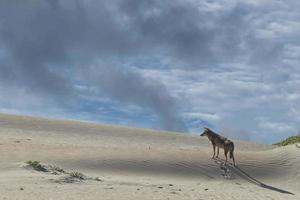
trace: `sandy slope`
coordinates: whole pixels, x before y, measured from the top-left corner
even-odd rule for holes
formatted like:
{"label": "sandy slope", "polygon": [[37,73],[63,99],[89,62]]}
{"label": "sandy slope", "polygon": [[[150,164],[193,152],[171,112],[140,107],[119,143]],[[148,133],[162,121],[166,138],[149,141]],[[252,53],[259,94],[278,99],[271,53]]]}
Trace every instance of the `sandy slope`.
{"label": "sandy slope", "polygon": [[[295,147],[295,145],[279,148],[272,146],[236,141],[236,157],[239,168],[229,167],[228,178],[223,176],[224,172],[221,168],[221,161],[210,159],[212,150],[207,139],[194,136],[173,133],[85,123],[71,121],[51,120],[0,114],[0,199],[156,199],[300,199],[300,149]],[[75,183],[56,183],[65,175],[53,175],[49,173],[40,172],[24,167],[24,162],[28,160],[38,160],[46,164],[56,165],[68,171],[79,171],[91,177],[99,177],[102,181],[87,180]]]}

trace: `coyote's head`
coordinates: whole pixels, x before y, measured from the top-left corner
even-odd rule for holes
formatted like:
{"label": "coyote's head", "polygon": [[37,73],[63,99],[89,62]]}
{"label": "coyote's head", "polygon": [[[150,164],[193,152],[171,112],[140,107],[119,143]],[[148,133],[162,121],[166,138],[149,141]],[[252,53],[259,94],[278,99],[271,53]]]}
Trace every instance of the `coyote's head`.
{"label": "coyote's head", "polygon": [[208,128],[204,128],[204,130],[202,134],[199,135],[201,136],[208,136],[210,132],[210,129]]}

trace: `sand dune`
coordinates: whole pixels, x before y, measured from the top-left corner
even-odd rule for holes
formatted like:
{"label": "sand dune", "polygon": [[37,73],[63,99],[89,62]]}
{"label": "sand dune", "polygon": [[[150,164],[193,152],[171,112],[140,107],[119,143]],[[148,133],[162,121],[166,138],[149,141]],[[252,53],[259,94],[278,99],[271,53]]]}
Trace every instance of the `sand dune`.
{"label": "sand dune", "polygon": [[[0,189],[1,199],[300,199],[300,149],[293,145],[279,148],[271,145],[263,145],[239,141],[235,141],[238,169],[231,166],[224,168],[221,159],[215,160],[211,159],[212,150],[206,138],[185,134],[103,125],[73,121],[54,120],[12,115],[0,114]],[[68,171],[78,171],[90,177],[99,177],[100,181],[88,180],[72,183],[65,183],[57,181],[66,176],[36,171],[23,166],[26,160],[37,160],[45,164],[58,166]]]}

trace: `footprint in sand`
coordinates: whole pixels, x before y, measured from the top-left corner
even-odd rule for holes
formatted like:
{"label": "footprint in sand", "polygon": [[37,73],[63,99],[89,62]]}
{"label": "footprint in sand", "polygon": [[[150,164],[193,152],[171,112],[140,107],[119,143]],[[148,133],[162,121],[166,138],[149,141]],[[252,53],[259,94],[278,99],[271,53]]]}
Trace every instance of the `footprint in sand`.
{"label": "footprint in sand", "polygon": [[169,193],[171,194],[175,194],[179,195],[179,193],[174,191],[173,191]]}
{"label": "footprint in sand", "polygon": [[228,166],[223,163],[217,163],[220,164],[220,168],[222,172],[222,176],[226,179],[234,179],[235,177],[231,170],[229,166]]}

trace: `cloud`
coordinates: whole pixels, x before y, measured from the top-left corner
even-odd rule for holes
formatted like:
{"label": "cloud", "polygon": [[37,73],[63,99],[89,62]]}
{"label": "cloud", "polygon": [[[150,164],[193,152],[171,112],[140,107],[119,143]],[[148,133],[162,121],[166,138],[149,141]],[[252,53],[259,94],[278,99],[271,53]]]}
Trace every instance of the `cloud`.
{"label": "cloud", "polygon": [[[160,120],[160,128],[181,131],[187,130],[185,124],[194,123],[195,118],[200,118],[200,124],[213,124],[216,128],[232,126],[236,130],[247,129],[256,134],[267,127],[258,126],[256,119],[261,116],[272,122],[286,123],[290,119],[289,125],[296,131],[299,127],[299,97],[299,57],[300,53],[298,1],[241,1],[237,0],[207,1],[128,0],[104,1],[91,0],[83,1],[56,0],[50,1],[11,1],[5,0],[0,2],[0,107],[4,110],[19,110],[13,107],[28,110],[40,110],[44,107],[53,107],[62,113],[69,112],[78,114],[78,105],[84,104],[90,115],[94,117],[98,106],[102,105],[105,98],[109,103],[118,102],[119,109],[130,106],[139,107],[150,115],[155,114]],[[279,129],[287,132],[293,129]]]}
{"label": "cloud", "polygon": [[153,79],[143,77],[140,73],[136,72],[123,70],[118,67],[111,65],[98,64],[96,65],[86,67],[80,71],[79,79],[90,87],[94,87],[98,93],[102,93],[122,103],[127,103],[141,107],[157,114],[161,118],[163,128],[167,130],[178,131],[186,131],[185,124],[178,114],[175,98],[173,98],[163,84]]}
{"label": "cloud", "polygon": [[[13,84],[17,85],[22,84],[25,90],[37,95],[54,98],[61,102],[69,98],[68,103],[73,98],[78,98],[76,88],[72,85],[73,79],[67,76],[75,67],[75,71],[85,68],[85,65],[105,56],[111,56],[116,53],[124,55],[130,54],[138,45],[126,32],[126,27],[119,27],[118,18],[105,0],[101,3],[92,0],[87,4],[78,2],[66,1],[56,1],[49,4],[42,2],[25,2],[21,3],[11,2],[2,3],[1,9],[3,18],[0,35],[5,49],[9,55],[8,59],[2,64],[1,73],[1,81],[7,85]],[[104,91],[103,95],[107,95],[114,100],[122,101],[144,107],[156,113],[161,119],[163,128],[169,130],[186,131],[185,125],[176,112],[175,101],[162,84],[155,80],[145,80],[139,74],[120,68],[109,67],[100,67],[88,74],[96,72],[92,77],[91,83],[86,83],[99,90]],[[59,68],[66,68],[66,74]],[[95,80],[98,85],[92,85]],[[73,57],[78,54],[78,58]],[[84,62],[84,67],[80,66]]]}
{"label": "cloud", "polygon": [[261,118],[260,117],[258,126],[269,131],[276,132],[283,132],[285,131],[296,132],[295,128],[287,123],[285,122],[286,123],[279,122],[275,122],[269,121],[263,118]]}
{"label": "cloud", "polygon": [[210,121],[216,121],[220,120],[221,117],[219,115],[212,113],[204,113],[196,112],[194,113],[187,113],[184,115],[188,118],[195,119],[202,119]]}
{"label": "cloud", "polygon": [[[222,70],[208,69],[195,70],[191,73],[181,69],[177,69],[162,71],[159,69],[155,70],[151,69],[139,69],[146,76],[152,78],[156,77],[162,81],[173,95],[181,98],[180,104],[183,115],[188,124],[191,131],[199,133],[202,122],[197,127],[193,126],[194,120],[201,119],[207,121],[204,123],[211,123],[211,127],[235,139],[251,140],[263,143],[267,141],[275,142],[286,135],[296,133],[299,128],[297,120],[299,120],[298,113],[298,109],[299,96],[296,90],[298,83],[297,75],[286,82],[281,82],[265,81],[261,75],[261,71],[254,70],[250,67],[245,65],[232,68],[228,72],[225,66]],[[270,121],[280,123],[276,125],[287,125],[280,128],[273,127],[272,131],[265,126],[269,123],[264,124],[257,120],[258,117],[264,117]],[[267,133],[272,134],[269,138]]]}

